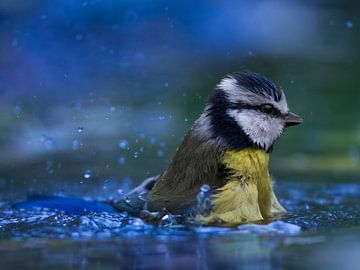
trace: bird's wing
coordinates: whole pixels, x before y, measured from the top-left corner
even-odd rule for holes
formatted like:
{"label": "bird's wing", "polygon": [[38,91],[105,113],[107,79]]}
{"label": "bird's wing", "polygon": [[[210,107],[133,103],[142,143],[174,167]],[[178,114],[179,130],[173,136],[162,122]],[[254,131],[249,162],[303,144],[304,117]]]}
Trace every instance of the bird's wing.
{"label": "bird's wing", "polygon": [[111,202],[111,205],[117,209],[119,211],[125,211],[132,215],[139,215],[140,211],[144,209],[145,208],[146,200],[147,195],[151,189],[152,189],[159,177],[160,176],[155,176],[146,179],[138,186],[133,189],[127,193],[118,200]]}
{"label": "bird's wing", "polygon": [[223,185],[219,168],[221,151],[216,143],[210,140],[201,139],[190,132],[184,139],[177,151],[168,169],[161,175],[148,195],[149,210],[158,211],[164,208],[174,213],[181,213],[185,211],[196,202],[196,197],[199,192],[202,185],[207,184],[213,188],[217,188]]}

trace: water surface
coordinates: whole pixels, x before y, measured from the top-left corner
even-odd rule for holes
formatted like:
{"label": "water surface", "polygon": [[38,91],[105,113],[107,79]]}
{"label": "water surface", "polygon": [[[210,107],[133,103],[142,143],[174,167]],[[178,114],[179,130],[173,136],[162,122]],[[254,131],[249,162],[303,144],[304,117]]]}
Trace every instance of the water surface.
{"label": "water surface", "polygon": [[288,210],[288,214],[279,221],[275,221],[268,224],[251,224],[241,225],[235,228],[199,227],[163,222],[160,226],[148,224],[138,218],[131,217],[125,213],[105,213],[89,214],[80,216],[42,209],[30,210],[13,210],[7,202],[2,202],[0,213],[0,248],[2,256],[2,265],[8,268],[22,265],[22,269],[33,268],[44,268],[67,269],[74,266],[92,269],[138,268],[155,269],[182,269],[186,267],[201,269],[217,269],[222,266],[231,269],[307,269],[328,263],[329,269],[337,269],[338,263],[330,254],[336,254],[342,258],[351,266],[360,259],[351,252],[344,252],[348,249],[359,248],[358,242],[360,229],[360,184],[320,183],[282,181],[277,184],[277,190],[282,203]]}

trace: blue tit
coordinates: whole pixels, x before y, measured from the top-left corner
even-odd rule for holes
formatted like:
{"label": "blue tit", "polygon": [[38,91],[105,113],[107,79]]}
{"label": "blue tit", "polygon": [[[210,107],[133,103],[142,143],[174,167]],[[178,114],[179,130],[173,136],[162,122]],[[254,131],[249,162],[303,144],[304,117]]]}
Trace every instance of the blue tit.
{"label": "blue tit", "polygon": [[225,224],[236,224],[261,221],[271,219],[286,212],[279,202],[273,190],[273,184],[269,172],[269,158],[275,143],[285,128],[302,123],[302,119],[290,111],[282,88],[265,77],[253,72],[243,71],[226,76],[215,88],[203,112],[194,124],[183,140],[166,171],[158,176],[148,179],[141,185],[126,195],[134,209],[140,209],[145,204],[135,198],[140,194],[146,194],[146,205],[149,211],[159,211],[165,208],[173,214],[183,213],[195,206],[197,195],[202,185],[207,184],[212,190],[210,215],[197,217],[206,224],[220,223]]}

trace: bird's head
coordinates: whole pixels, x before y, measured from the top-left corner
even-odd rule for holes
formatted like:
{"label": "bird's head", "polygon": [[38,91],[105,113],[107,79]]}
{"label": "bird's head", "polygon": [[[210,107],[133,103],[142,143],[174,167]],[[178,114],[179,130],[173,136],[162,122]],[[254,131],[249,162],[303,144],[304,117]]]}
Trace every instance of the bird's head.
{"label": "bird's head", "polygon": [[210,126],[206,130],[233,149],[239,149],[249,147],[254,147],[270,151],[275,141],[281,134],[284,128],[302,123],[302,119],[294,113],[290,112],[287,103],[284,93],[281,87],[276,85],[268,79],[256,73],[243,71],[231,74],[222,80],[217,86],[214,93],[210,99],[204,114],[207,121],[202,121]]}

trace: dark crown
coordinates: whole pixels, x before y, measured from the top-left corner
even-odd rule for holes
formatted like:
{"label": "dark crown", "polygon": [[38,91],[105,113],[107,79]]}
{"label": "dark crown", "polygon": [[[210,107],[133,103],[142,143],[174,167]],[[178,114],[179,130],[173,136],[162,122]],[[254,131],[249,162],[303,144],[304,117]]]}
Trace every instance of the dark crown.
{"label": "dark crown", "polygon": [[246,89],[256,94],[273,98],[277,102],[281,100],[282,94],[281,88],[276,86],[274,83],[265,77],[253,72],[245,71],[241,71],[233,73],[229,76],[237,81],[238,86],[244,89]]}

